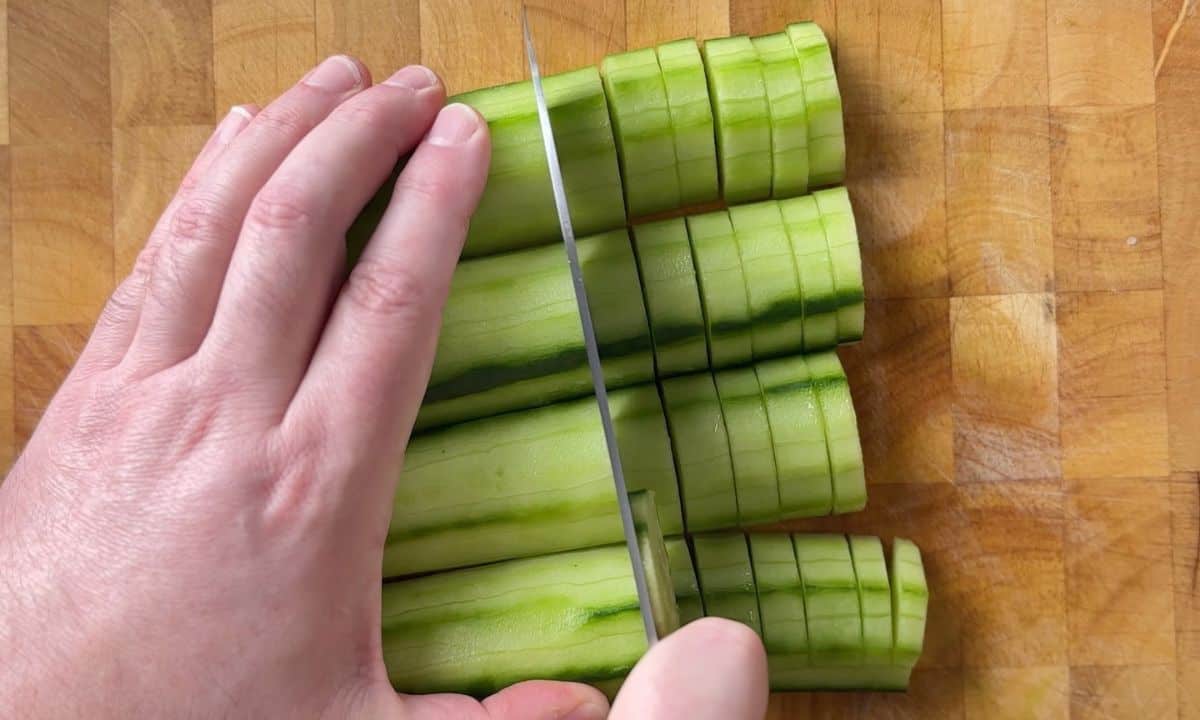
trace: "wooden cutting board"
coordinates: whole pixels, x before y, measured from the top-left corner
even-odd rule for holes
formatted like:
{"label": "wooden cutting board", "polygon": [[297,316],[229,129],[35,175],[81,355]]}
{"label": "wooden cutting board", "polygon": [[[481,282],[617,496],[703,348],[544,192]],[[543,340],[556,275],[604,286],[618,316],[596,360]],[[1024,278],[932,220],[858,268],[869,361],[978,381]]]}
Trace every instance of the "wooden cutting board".
{"label": "wooden cutting board", "polygon": [[[925,553],[933,597],[926,651],[908,696],[798,695],[774,698],[770,717],[1007,718],[1200,718],[1200,492],[1200,63],[1197,0],[538,0],[532,16],[543,62],[553,71],[599,61],[605,53],[682,36],[774,32],[790,21],[813,17],[834,38],[847,115],[850,189],[859,211],[869,303],[866,341],[844,350],[860,418],[871,487],[869,510],[856,516],[799,525],[912,537]],[[423,61],[441,73],[454,92],[525,76],[515,0],[7,0],[0,143],[0,468],[8,465],[79,349],[105,296],[126,272],[183,170],[217,119],[234,103],[266,102],[327,53],[350,52],[364,59],[379,78],[404,63]]]}

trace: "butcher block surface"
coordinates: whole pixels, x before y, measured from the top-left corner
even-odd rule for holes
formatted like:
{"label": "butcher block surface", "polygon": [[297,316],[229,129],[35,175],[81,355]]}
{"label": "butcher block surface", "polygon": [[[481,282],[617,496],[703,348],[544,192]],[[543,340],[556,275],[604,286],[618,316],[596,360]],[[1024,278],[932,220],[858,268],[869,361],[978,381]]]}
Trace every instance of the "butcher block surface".
{"label": "butcher block surface", "polygon": [[[833,39],[846,112],[849,188],[858,211],[868,300],[865,341],[842,350],[859,414],[870,487],[869,508],[861,514],[791,526],[911,537],[923,551],[932,594],[926,649],[907,695],[799,694],[773,697],[769,718],[1200,718],[1200,492],[1200,13],[1194,0],[537,0],[530,9],[541,60],[550,72],[598,62],[607,53],[681,37],[774,32],[793,20],[814,19]],[[430,64],[455,92],[527,76],[515,0],[0,0],[5,47],[0,59],[0,281],[0,468],[9,466],[81,347],[106,296],[126,273],[188,163],[230,104],[268,101],[327,53],[355,53],[380,78],[407,62]]]}

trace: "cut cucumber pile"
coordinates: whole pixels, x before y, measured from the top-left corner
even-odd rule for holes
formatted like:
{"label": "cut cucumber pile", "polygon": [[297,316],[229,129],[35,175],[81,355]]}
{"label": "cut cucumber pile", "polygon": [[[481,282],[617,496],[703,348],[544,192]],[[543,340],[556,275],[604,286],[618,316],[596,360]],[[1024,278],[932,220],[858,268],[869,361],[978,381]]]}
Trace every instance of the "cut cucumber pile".
{"label": "cut cucumber pile", "polygon": [[[844,177],[845,150],[841,102],[829,44],[822,30],[814,23],[796,23],[782,33],[753,38],[742,36],[707,40],[702,49],[690,38],[607,56],[600,65],[545,77],[543,83],[574,230],[580,237],[623,227],[629,218],[705,203],[721,198],[730,203],[797,196],[813,188],[840,183]],[[471,222],[463,257],[477,257],[560,241],[559,229],[531,82],[525,81],[467,92],[449,99],[475,107],[489,124],[492,148],[490,169],[482,200]],[[353,263],[381,219],[406,158],[363,210],[348,233],[348,255]]]}

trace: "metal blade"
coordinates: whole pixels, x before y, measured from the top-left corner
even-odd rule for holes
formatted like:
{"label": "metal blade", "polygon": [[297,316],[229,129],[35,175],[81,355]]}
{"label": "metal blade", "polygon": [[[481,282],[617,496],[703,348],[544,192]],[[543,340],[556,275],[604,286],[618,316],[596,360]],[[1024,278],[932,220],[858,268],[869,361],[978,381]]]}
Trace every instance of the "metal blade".
{"label": "metal blade", "polygon": [[586,352],[594,390],[602,421],[626,543],[633,568],[633,573],[648,644],[653,645],[658,639],[653,617],[646,576],[622,469],[595,333],[588,303],[559,162],[535,51],[531,36],[526,8],[522,5],[522,21],[525,49],[530,68],[538,115],[556,207],[571,274],[581,322]]}

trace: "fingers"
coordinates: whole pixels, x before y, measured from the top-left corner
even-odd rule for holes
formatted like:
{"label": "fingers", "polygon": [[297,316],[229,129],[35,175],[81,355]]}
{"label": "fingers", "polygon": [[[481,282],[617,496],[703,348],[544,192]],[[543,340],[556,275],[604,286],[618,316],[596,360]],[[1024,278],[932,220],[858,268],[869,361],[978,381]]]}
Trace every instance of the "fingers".
{"label": "fingers", "polygon": [[212,352],[259,391],[273,393],[285,408],[310,361],[336,287],[345,275],[345,235],[356,216],[393,170],[399,158],[412,150],[429,128],[444,102],[444,88],[430,69],[412,65],[396,73],[392,78],[345,101],[296,146],[258,193],[249,209],[221,293],[213,324],[203,344],[203,353]]}
{"label": "fingers", "polygon": [[649,717],[658,720],[761,720],[765,715],[768,697],[766,658],[760,639],[750,628],[736,622],[714,618],[706,618],[689,624],[668,636],[649,651],[626,680],[613,705],[609,720],[642,720]]}
{"label": "fingers", "polygon": [[284,420],[285,432],[290,425],[300,428],[299,437],[315,430],[319,437],[337,437],[343,446],[336,449],[364,463],[363,470],[382,482],[358,484],[346,492],[366,492],[361,498],[369,508],[390,507],[403,450],[429,377],[442,308],[467,228],[485,183],[489,158],[489,143],[486,125],[475,111],[461,104],[442,108],[431,130],[402,172],[381,223],[339,295],[307,373]]}
{"label": "fingers", "polygon": [[176,363],[196,352],[209,327],[233,249],[250,203],[295,146],[336,107],[370,83],[365,70],[355,61],[341,55],[326,59],[302,80],[256,115],[197,181],[172,214],[162,242],[156,252],[146,288],[146,297],[130,352],[142,369],[152,372]]}
{"label": "fingers", "polygon": [[594,688],[581,684],[543,681],[529,681],[512,686],[484,700],[482,706],[467,696],[446,694],[421,696],[402,696],[400,717],[427,720],[604,720],[608,715],[608,704],[604,695]]}

